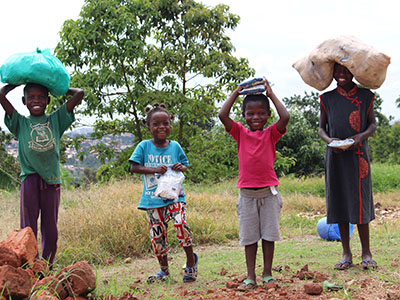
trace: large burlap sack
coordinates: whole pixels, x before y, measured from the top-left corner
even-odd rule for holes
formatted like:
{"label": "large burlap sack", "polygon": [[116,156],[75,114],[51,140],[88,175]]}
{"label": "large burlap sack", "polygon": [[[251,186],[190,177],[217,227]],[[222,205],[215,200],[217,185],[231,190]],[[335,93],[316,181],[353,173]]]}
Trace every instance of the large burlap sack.
{"label": "large burlap sack", "polygon": [[14,84],[18,85],[30,83],[36,83],[47,87],[52,95],[57,96],[62,96],[68,91],[70,84],[70,75],[61,61],[50,53],[49,49],[40,50],[38,49],[34,52],[14,54],[8,58],[0,68],[1,81],[4,83]]}
{"label": "large burlap sack", "polygon": [[327,88],[333,80],[333,70],[335,62],[347,67],[357,81],[364,86],[371,89],[376,89],[380,87],[385,80],[387,68],[390,63],[390,57],[380,52],[373,47],[364,43],[355,37],[349,36],[341,36],[324,41],[307,56],[295,62],[293,66],[299,73],[305,83],[321,91]]}

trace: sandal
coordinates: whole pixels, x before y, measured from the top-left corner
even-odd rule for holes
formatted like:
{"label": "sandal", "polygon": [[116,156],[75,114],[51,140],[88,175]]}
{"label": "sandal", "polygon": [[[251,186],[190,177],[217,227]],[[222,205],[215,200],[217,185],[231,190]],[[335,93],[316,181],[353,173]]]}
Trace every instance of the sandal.
{"label": "sandal", "polygon": [[372,259],[367,259],[369,260],[362,260],[362,268],[365,270],[373,269],[371,270],[377,269],[378,265],[376,261]]}
{"label": "sandal", "polygon": [[193,267],[188,267],[186,266],[184,270],[183,281],[184,282],[193,282],[196,280],[198,273],[198,266],[197,268],[198,262],[198,258],[197,254],[193,253],[195,263]]}
{"label": "sandal", "polygon": [[242,291],[247,291],[255,289],[257,286],[254,280],[250,279],[245,279],[241,284],[237,289],[237,290]]}
{"label": "sandal", "polygon": [[351,261],[346,260],[342,260],[340,261],[334,265],[334,269],[337,270],[346,270],[350,268],[353,264],[353,262]]}
{"label": "sandal", "polygon": [[275,278],[271,276],[267,276],[262,279],[263,284],[267,284],[271,282],[277,283],[275,282],[278,282],[274,279]]}
{"label": "sandal", "polygon": [[168,276],[164,271],[160,270],[159,272],[153,275],[148,277],[147,282],[148,283],[160,282],[164,282],[168,280],[169,277]]}

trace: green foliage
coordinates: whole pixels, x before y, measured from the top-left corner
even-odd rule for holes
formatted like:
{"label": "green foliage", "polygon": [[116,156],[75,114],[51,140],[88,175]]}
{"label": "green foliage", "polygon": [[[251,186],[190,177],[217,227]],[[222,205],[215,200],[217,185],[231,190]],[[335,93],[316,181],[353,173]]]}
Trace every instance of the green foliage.
{"label": "green foliage", "polygon": [[15,158],[11,155],[7,153],[5,146],[10,143],[11,138],[12,140],[12,135],[5,133],[0,127],[0,189],[13,189],[19,186],[20,184],[19,174],[21,171],[19,164]]}
{"label": "green foliage", "polygon": [[374,162],[377,162],[393,164],[400,164],[400,122],[397,122],[392,125],[381,126],[377,128],[375,135],[369,139],[371,151],[372,158]]}
{"label": "green foliage", "polygon": [[306,91],[304,96],[295,95],[289,98],[282,99],[290,112],[291,118],[287,127],[287,133],[281,139],[277,145],[277,149],[284,157],[293,157],[296,163],[289,168],[289,172],[299,176],[304,175],[319,174],[324,171],[324,162],[325,144],[318,138],[319,118],[319,94],[312,92],[309,95]]}
{"label": "green foliage", "polygon": [[400,190],[400,180],[399,182],[400,174],[400,164],[387,164],[374,163],[371,167],[373,191],[376,192],[389,192],[395,190]]}
{"label": "green foliage", "polygon": [[290,109],[290,110],[299,111],[303,114],[301,117],[305,119],[308,123],[311,128],[318,131],[319,123],[319,117],[320,107],[319,98],[319,94],[314,92],[309,93],[305,92],[305,96],[295,95],[288,98],[283,98],[283,102],[285,103],[286,107]]}
{"label": "green foliage", "polygon": [[236,176],[238,171],[238,161],[237,156],[236,143],[231,136],[226,133],[223,126],[219,125],[214,127],[210,130],[203,130],[197,135],[190,138],[189,143],[190,145],[188,149],[190,166],[185,174],[188,180],[195,183],[210,182],[217,182],[227,178],[231,178]]}
{"label": "green foliage", "polygon": [[71,187],[71,183],[72,184],[70,175],[66,169],[64,168],[62,164],[60,164],[61,179],[63,188],[67,188]]}
{"label": "green foliage", "polygon": [[[67,65],[73,68],[72,85],[86,89],[86,100],[80,112],[86,115],[97,116],[95,127],[95,134],[98,138],[105,134],[133,133],[137,141],[141,141],[145,136],[147,130],[141,122],[145,106],[153,102],[163,102],[175,116],[175,128],[171,137],[179,141],[185,150],[189,146],[188,142],[190,138],[213,124],[212,118],[216,113],[215,104],[226,97],[224,92],[231,83],[236,83],[253,74],[255,70],[249,69],[247,59],[233,57],[234,48],[225,31],[235,29],[240,17],[230,13],[227,6],[221,5],[211,8],[191,0],[124,1],[110,0],[86,0],[78,19],[65,21],[60,35],[61,39],[55,50],[57,57]],[[102,159],[110,160],[115,153],[99,145],[94,149],[103,155]]]}
{"label": "green foliage", "polygon": [[129,159],[135,147],[129,147],[122,152],[121,152],[117,159],[106,164],[100,166],[97,171],[96,176],[96,180],[97,180],[103,183],[107,182],[113,179],[118,179],[125,178],[129,173],[130,166]]}
{"label": "green foliage", "polygon": [[382,106],[383,100],[379,94],[375,92],[375,96],[373,104],[374,111],[377,122],[377,125],[378,127],[383,126],[388,126],[390,121],[392,117],[387,118],[381,111],[382,111]]}
{"label": "green foliage", "polygon": [[[173,114],[177,117],[179,130],[177,140],[185,149],[188,145],[188,141],[193,134],[193,127],[208,123],[212,117],[216,115],[215,103],[225,100],[226,96],[223,92],[226,88],[254,74],[254,70],[249,68],[247,59],[233,57],[234,48],[229,38],[226,34],[226,30],[234,30],[239,22],[239,17],[229,12],[228,6],[220,4],[210,8],[191,0],[182,1],[170,0],[153,1],[161,17],[155,33],[155,37],[159,45],[157,49],[163,71],[160,78],[164,89],[170,96],[165,99]],[[206,78],[212,79],[211,83],[203,84]]]}
{"label": "green foliage", "polygon": [[[152,87],[159,72],[157,66],[151,67],[147,58],[152,57],[154,46],[148,42],[155,12],[154,8],[149,1],[86,0],[77,21],[66,20],[60,34],[61,39],[55,50],[56,55],[68,66],[73,67],[71,86],[79,86],[86,90],[85,102],[81,111],[85,115],[97,116],[100,121],[106,116],[113,119],[117,114],[124,132],[133,132],[141,140],[141,131],[140,112],[145,106],[143,98],[146,94],[147,87]],[[120,118],[121,115],[129,116],[129,118]]]}

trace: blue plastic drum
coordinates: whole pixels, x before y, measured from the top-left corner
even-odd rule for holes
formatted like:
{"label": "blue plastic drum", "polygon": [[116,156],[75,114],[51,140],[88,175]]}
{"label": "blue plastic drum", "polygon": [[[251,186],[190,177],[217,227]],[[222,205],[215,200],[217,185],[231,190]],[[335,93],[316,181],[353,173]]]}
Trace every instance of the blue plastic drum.
{"label": "blue plastic drum", "polygon": [[[341,237],[340,236],[338,224],[327,224],[327,218],[325,217],[319,220],[317,225],[317,229],[319,236],[323,239],[330,241],[339,241]],[[349,235],[351,238],[353,231],[354,227],[353,224],[349,224]]]}

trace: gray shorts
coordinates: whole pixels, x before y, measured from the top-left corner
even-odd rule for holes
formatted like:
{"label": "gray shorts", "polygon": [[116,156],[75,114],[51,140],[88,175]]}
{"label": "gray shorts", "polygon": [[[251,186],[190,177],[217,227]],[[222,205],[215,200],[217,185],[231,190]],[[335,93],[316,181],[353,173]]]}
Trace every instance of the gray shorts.
{"label": "gray shorts", "polygon": [[262,189],[254,190],[241,188],[237,204],[237,211],[239,222],[239,234],[240,244],[243,246],[250,245],[256,243],[261,239],[268,241],[276,241],[280,240],[280,214],[282,206],[282,197],[277,187],[268,187]]}

